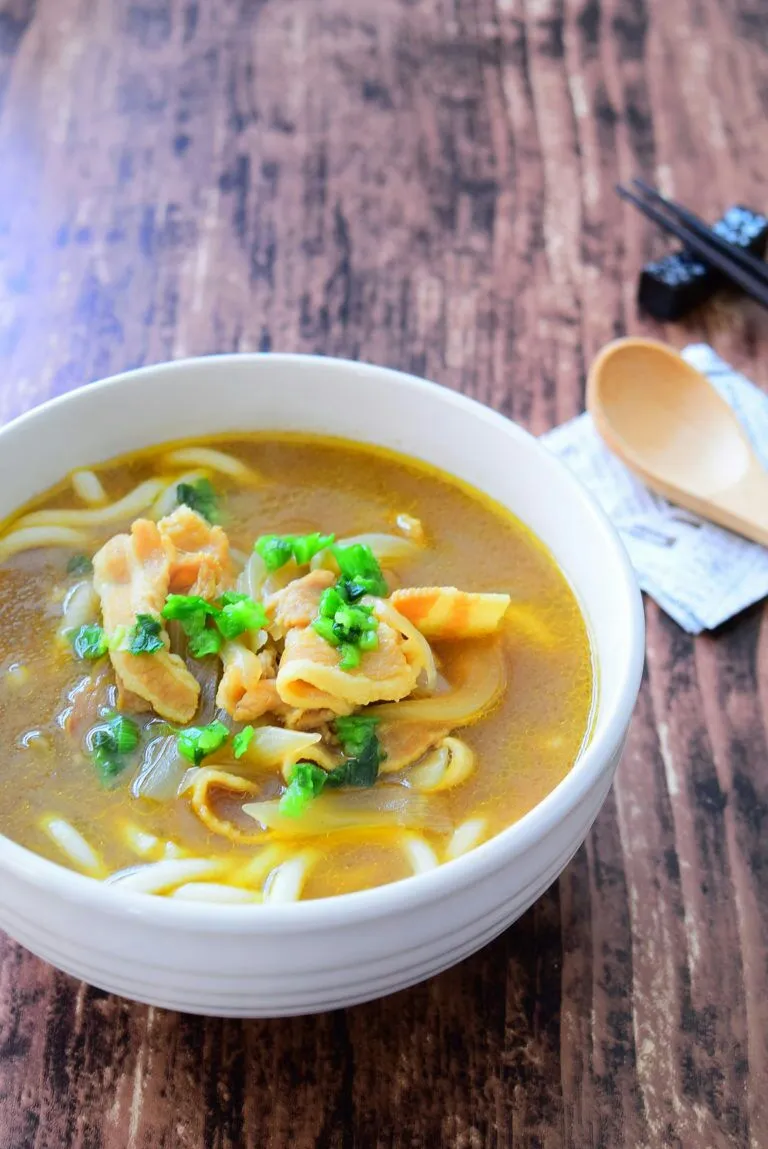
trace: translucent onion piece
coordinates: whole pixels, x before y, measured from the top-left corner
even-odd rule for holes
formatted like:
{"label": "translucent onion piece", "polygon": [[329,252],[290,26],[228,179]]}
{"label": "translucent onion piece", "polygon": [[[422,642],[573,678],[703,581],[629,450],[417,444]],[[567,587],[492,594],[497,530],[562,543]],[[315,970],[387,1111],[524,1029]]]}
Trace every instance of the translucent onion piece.
{"label": "translucent onion piece", "polygon": [[87,542],[87,536],[83,531],[66,526],[45,525],[41,526],[28,526],[14,530],[0,541],[0,562],[14,555],[34,548],[53,547],[82,548]]}
{"label": "translucent onion piece", "polygon": [[48,816],[42,820],[42,827],[59,848],[63,852],[74,867],[87,875],[95,877],[103,877],[106,872],[106,867],[98,854],[81,834],[70,823],[63,819],[55,816]]}
{"label": "translucent onion piece", "polygon": [[53,508],[32,512],[24,516],[18,523],[19,528],[45,526],[87,528],[114,523],[135,518],[150,506],[164,486],[160,479],[150,479],[143,482],[118,501],[103,506],[86,509],[61,509]]}
{"label": "translucent onion piece", "polygon": [[263,482],[262,477],[254,470],[230,454],[214,449],[194,446],[186,448],[180,448],[166,454],[163,461],[170,467],[179,466],[186,466],[206,468],[234,478],[245,483],[255,484]]}
{"label": "translucent onion piece", "polygon": [[486,646],[481,653],[475,652],[462,658],[462,672],[457,686],[450,691],[424,699],[411,699],[400,702],[379,704],[367,708],[366,713],[387,721],[432,722],[455,726],[468,724],[481,718],[499,698],[505,688],[505,673],[500,648],[497,644],[493,646]]}
{"label": "translucent onion piece", "polygon": [[[337,546],[348,546],[358,544],[367,545],[381,565],[394,565],[411,560],[418,556],[424,550],[415,539],[383,533],[366,533],[337,540]],[[329,548],[316,554],[310,563],[311,569],[321,568],[335,570],[338,566]]]}
{"label": "translucent onion piece", "polygon": [[[198,707],[194,723],[202,725],[211,723],[217,715],[216,697],[222,669],[218,657],[213,656],[202,659],[187,659],[188,668],[200,685],[200,695]],[[224,721],[228,725],[230,721],[230,716],[225,714]]]}
{"label": "translucent onion piece", "polygon": [[306,850],[284,862],[271,872],[264,886],[264,902],[272,904],[294,902],[300,898],[309,870],[319,857],[319,852],[312,850]]}
{"label": "translucent onion piece", "polygon": [[289,730],[274,726],[262,726],[256,728],[246,751],[240,760],[241,765],[250,764],[262,769],[279,767],[285,775],[293,764],[301,758],[306,757],[308,751],[321,741],[321,735],[317,733]]}
{"label": "translucent onion piece", "polygon": [[69,590],[64,599],[61,632],[71,629],[76,629],[88,623],[96,621],[99,615],[100,603],[91,579],[86,579],[78,583]]}
{"label": "translucent onion piece", "polygon": [[253,904],[261,901],[262,897],[260,893],[222,883],[204,882],[190,882],[177,887],[169,896],[183,900],[223,904]]}
{"label": "translucent onion piece", "polygon": [[247,594],[256,601],[260,601],[265,583],[268,576],[267,569],[263,558],[254,550],[249,557],[237,581],[237,588],[238,592]]}
{"label": "translucent onion piece", "polygon": [[363,601],[373,604],[374,613],[381,621],[385,622],[404,637],[408,660],[411,665],[418,666],[423,675],[426,689],[432,691],[437,683],[437,670],[433,653],[427,640],[412,623],[396,610],[387,599],[367,599]]}
{"label": "translucent onion piece", "polygon": [[484,818],[475,818],[467,821],[457,827],[446,848],[445,854],[446,860],[453,860],[477,846],[486,831],[487,823]]}
{"label": "translucent onion piece", "polygon": [[166,803],[176,797],[181,782],[189,766],[189,762],[179,754],[176,735],[171,734],[155,737],[145,748],[140,769],[133,782],[131,789],[134,796],[147,798]]}
{"label": "translucent onion piece", "polygon": [[473,773],[476,760],[474,752],[465,742],[453,737],[446,737],[422,761],[402,772],[401,779],[409,786],[421,792],[435,792],[451,789],[466,781]]}
{"label": "translucent onion piece", "polygon": [[170,890],[179,885],[199,879],[213,877],[223,870],[225,863],[221,860],[193,858],[178,860],[165,860],[137,867],[111,875],[107,880],[107,884],[118,885],[121,889],[135,892],[154,893],[162,893]]}
{"label": "translucent onion piece", "polygon": [[452,823],[441,798],[428,796],[396,786],[378,784],[368,790],[326,793],[314,800],[300,817],[287,817],[280,812],[278,801],[253,802],[243,806],[243,812],[278,836],[299,837],[352,829],[383,828],[400,826],[444,834],[452,829]]}
{"label": "translucent onion piece", "polygon": [[84,502],[92,506],[97,506],[107,502],[107,494],[97,474],[89,469],[72,472],[71,481],[75,494]]}
{"label": "translucent onion piece", "polygon": [[423,838],[413,835],[409,835],[402,840],[402,847],[413,869],[414,874],[422,873],[435,868],[440,864],[433,849]]}

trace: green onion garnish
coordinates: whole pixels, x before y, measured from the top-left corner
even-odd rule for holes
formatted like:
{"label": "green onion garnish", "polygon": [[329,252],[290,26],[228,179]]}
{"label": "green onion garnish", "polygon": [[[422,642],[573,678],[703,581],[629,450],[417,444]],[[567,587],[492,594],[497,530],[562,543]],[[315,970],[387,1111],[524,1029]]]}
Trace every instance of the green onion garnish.
{"label": "green onion garnish", "polygon": [[311,762],[298,762],[294,766],[289,776],[289,785],[280,799],[279,809],[282,814],[289,817],[300,817],[305,811],[310,802],[321,793],[327,781],[329,776],[322,768]]}
{"label": "green onion garnish", "polygon": [[338,588],[348,602],[355,602],[366,594],[382,597],[387,595],[388,589],[378,562],[369,545],[357,543],[346,546],[335,545],[332,549],[341,573]]}
{"label": "green onion garnish", "polygon": [[162,629],[162,623],[150,614],[137,614],[135,626],[127,635],[128,651],[135,655],[152,654],[164,648],[164,643],[160,636]]}
{"label": "green onion garnish", "polygon": [[202,516],[210,523],[215,523],[219,520],[218,499],[215,489],[207,478],[202,478],[193,483],[179,483],[176,488],[177,505],[185,505]]}
{"label": "green onion garnish", "polygon": [[273,572],[279,569],[292,559],[299,565],[307,565],[315,555],[333,544],[335,536],[333,534],[325,535],[316,532],[305,536],[285,535],[265,535],[256,540],[254,548],[264,561],[268,571]]}
{"label": "green onion garnish", "polygon": [[87,742],[91,750],[94,763],[103,781],[108,781],[118,776],[127,766],[126,757],[136,749],[139,743],[139,729],[134,720],[119,714],[93,728],[87,736]]}
{"label": "green onion garnish", "polygon": [[232,744],[233,752],[235,759],[240,759],[247,751],[254,737],[255,731],[253,726],[247,725],[233,737]]}
{"label": "green onion garnish", "polygon": [[385,759],[376,732],[379,719],[362,716],[335,719],[334,728],[344,751],[349,757],[338,766],[327,772],[312,762],[299,762],[293,768],[288,779],[289,785],[280,800],[279,811],[288,817],[298,817],[302,815],[311,801],[327,787],[336,788],[344,786],[369,787],[374,784],[378,776],[380,764]]}
{"label": "green onion garnish", "polygon": [[205,726],[192,726],[182,730],[178,734],[177,743],[180,754],[195,765],[199,765],[202,760],[222,747],[229,737],[229,730],[223,722],[217,720]]}
{"label": "green onion garnish", "polygon": [[194,658],[201,658],[218,652],[221,646],[221,638],[217,631],[206,626],[207,618],[217,613],[217,608],[199,596],[172,594],[167,597],[162,613],[164,619],[178,621],[188,638],[189,652]]}
{"label": "green onion garnish", "polygon": [[247,595],[227,590],[219,599],[220,609],[214,618],[215,624],[225,639],[234,639],[247,630],[255,630],[265,627],[268,621],[265,609],[262,604],[256,602]]}
{"label": "green onion garnish", "polygon": [[86,660],[95,660],[104,656],[109,648],[108,638],[103,628],[96,624],[86,624],[76,629],[71,636],[71,640],[74,652],[78,658]]}
{"label": "green onion garnish", "polygon": [[[221,647],[223,639],[234,639],[247,630],[255,630],[266,626],[268,620],[264,607],[246,595],[228,590],[213,604],[198,596],[173,594],[168,596],[162,614],[165,619],[178,620],[189,640],[189,652],[195,659],[217,653]],[[207,625],[209,617],[214,624],[216,629]]]}

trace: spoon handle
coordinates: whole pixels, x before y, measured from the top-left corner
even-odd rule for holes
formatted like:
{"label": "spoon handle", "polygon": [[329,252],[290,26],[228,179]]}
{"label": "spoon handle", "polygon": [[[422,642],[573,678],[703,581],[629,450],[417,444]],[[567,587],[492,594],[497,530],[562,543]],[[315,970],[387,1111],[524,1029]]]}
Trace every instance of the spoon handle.
{"label": "spoon handle", "polygon": [[768,473],[755,461],[744,476],[735,484],[708,497],[713,512],[709,516],[722,525],[765,546],[768,546]]}

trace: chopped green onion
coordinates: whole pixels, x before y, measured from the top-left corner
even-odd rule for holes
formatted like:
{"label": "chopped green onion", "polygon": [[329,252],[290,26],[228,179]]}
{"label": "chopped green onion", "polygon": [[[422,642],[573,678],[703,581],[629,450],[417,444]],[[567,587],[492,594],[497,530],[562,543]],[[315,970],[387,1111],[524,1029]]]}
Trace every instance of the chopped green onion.
{"label": "chopped green onion", "polygon": [[216,617],[218,609],[200,596],[172,594],[168,596],[162,614],[165,619],[178,621],[188,638],[189,652],[195,659],[218,653],[223,642],[218,632],[206,626],[207,617]]}
{"label": "chopped green onion", "polygon": [[307,565],[322,550],[333,544],[335,536],[333,534],[325,535],[316,532],[308,535],[294,537],[292,541],[292,549],[294,559],[298,565]]}
{"label": "chopped green onion", "polygon": [[355,756],[360,754],[371,737],[375,733],[380,719],[363,715],[351,716],[338,716],[332,725],[346,755]]}
{"label": "chopped green onion", "polygon": [[256,540],[254,548],[264,561],[268,571],[273,572],[279,569],[292,559],[299,565],[307,565],[315,555],[333,544],[335,536],[333,534],[325,535],[316,532],[305,536],[285,535],[265,535]]}
{"label": "chopped green onion", "polygon": [[127,764],[125,758],[135,750],[139,743],[139,729],[136,723],[128,717],[118,714],[107,721],[93,728],[87,736],[87,742],[91,750],[94,763],[103,781],[108,781],[118,776],[125,768]]}
{"label": "chopped green onion", "polygon": [[180,731],[178,735],[177,743],[180,754],[195,765],[199,765],[203,758],[215,752],[222,747],[229,737],[229,730],[223,722],[217,720],[205,726],[192,726]]}
{"label": "chopped green onion", "polygon": [[95,660],[104,656],[109,648],[109,642],[106,633],[102,627],[96,624],[81,625],[72,635],[71,640],[74,652],[78,658],[86,660]]}
{"label": "chopped green onion", "polygon": [[342,745],[344,752],[350,756],[346,761],[329,773],[327,784],[331,786],[345,786],[368,787],[374,784],[378,776],[380,764],[385,758],[376,733],[377,719],[363,716],[353,716],[344,718],[337,718],[334,724],[335,731]]}
{"label": "chopped green onion", "polygon": [[341,575],[340,588],[350,602],[355,602],[365,594],[370,594],[381,597],[387,595],[388,589],[378,562],[369,546],[359,543],[346,546],[333,546],[332,552],[338,564]]}
{"label": "chopped green onion", "polygon": [[329,776],[322,768],[311,762],[297,762],[293,768],[289,777],[289,785],[279,801],[279,809],[282,814],[289,817],[298,817],[302,815],[311,801],[321,793]]}
{"label": "chopped green onion", "polygon": [[212,483],[206,478],[202,478],[193,483],[179,483],[176,488],[177,505],[185,505],[203,517],[210,523],[215,523],[219,520],[218,497]]}
{"label": "chopped green onion", "polygon": [[220,611],[215,617],[215,623],[222,635],[227,639],[234,639],[247,630],[257,630],[266,626],[267,622],[266,612],[262,604],[256,602],[247,595],[227,590],[221,597],[220,601],[222,605]]}
{"label": "chopped green onion", "polygon": [[162,629],[162,623],[151,615],[142,613],[136,616],[136,623],[128,636],[128,651],[135,655],[151,654],[164,649],[164,644],[160,636]]}
{"label": "chopped green onion", "polygon": [[233,737],[232,744],[234,757],[239,760],[247,751],[254,737],[255,731],[253,726],[247,725]]}
{"label": "chopped green onion", "polygon": [[340,669],[344,671],[349,671],[356,668],[360,665],[361,657],[361,652],[359,647],[351,643],[343,643],[341,648],[342,654],[339,664]]}
{"label": "chopped green onion", "polygon": [[313,620],[311,625],[315,631],[333,647],[339,647],[340,641],[335,635],[333,620],[329,618],[320,617]]}
{"label": "chopped green onion", "polygon": [[65,572],[69,575],[79,576],[92,573],[93,565],[91,560],[86,554],[76,554],[71,557],[67,563]]}
{"label": "chopped green onion", "polygon": [[347,760],[328,772],[311,762],[298,762],[293,768],[288,779],[289,785],[280,800],[280,812],[287,816],[296,818],[302,815],[311,801],[321,793],[325,787],[337,788],[345,786],[371,787],[378,777],[380,763],[385,759],[376,733],[377,719],[358,716],[337,719],[334,727],[345,753],[351,755]]}

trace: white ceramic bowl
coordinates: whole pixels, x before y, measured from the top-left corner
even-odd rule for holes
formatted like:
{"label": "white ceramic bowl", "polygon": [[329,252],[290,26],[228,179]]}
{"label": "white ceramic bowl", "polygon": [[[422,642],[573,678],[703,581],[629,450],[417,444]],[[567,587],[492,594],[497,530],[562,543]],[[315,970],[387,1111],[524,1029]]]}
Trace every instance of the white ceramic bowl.
{"label": "white ceramic bowl", "polygon": [[600,511],[560,463],[523,430],[476,402],[416,378],[362,364],[315,357],[242,355],[182,361],[146,368],[109,379],[48,403],[0,430],[0,519],[74,468],[164,441],[213,432],[272,429],[327,433],[385,446],[429,462],[485,491],[510,509],[546,543],[574,586],[589,623],[599,674],[599,703],[592,743],[560,785],[515,825],[469,854],[428,873],[368,891],[303,903],[256,907],[195,904],[122,891],[71,872],[0,836],[0,926],[33,952],[88,983],[140,1001],[196,1013],[245,1017],[301,1014],[353,1004],[398,990],[443,970],[480,948],[516,920],[557,877],[584,839],[607,794],[621,754],[642,675],[644,627],[640,595],[623,548]]}

